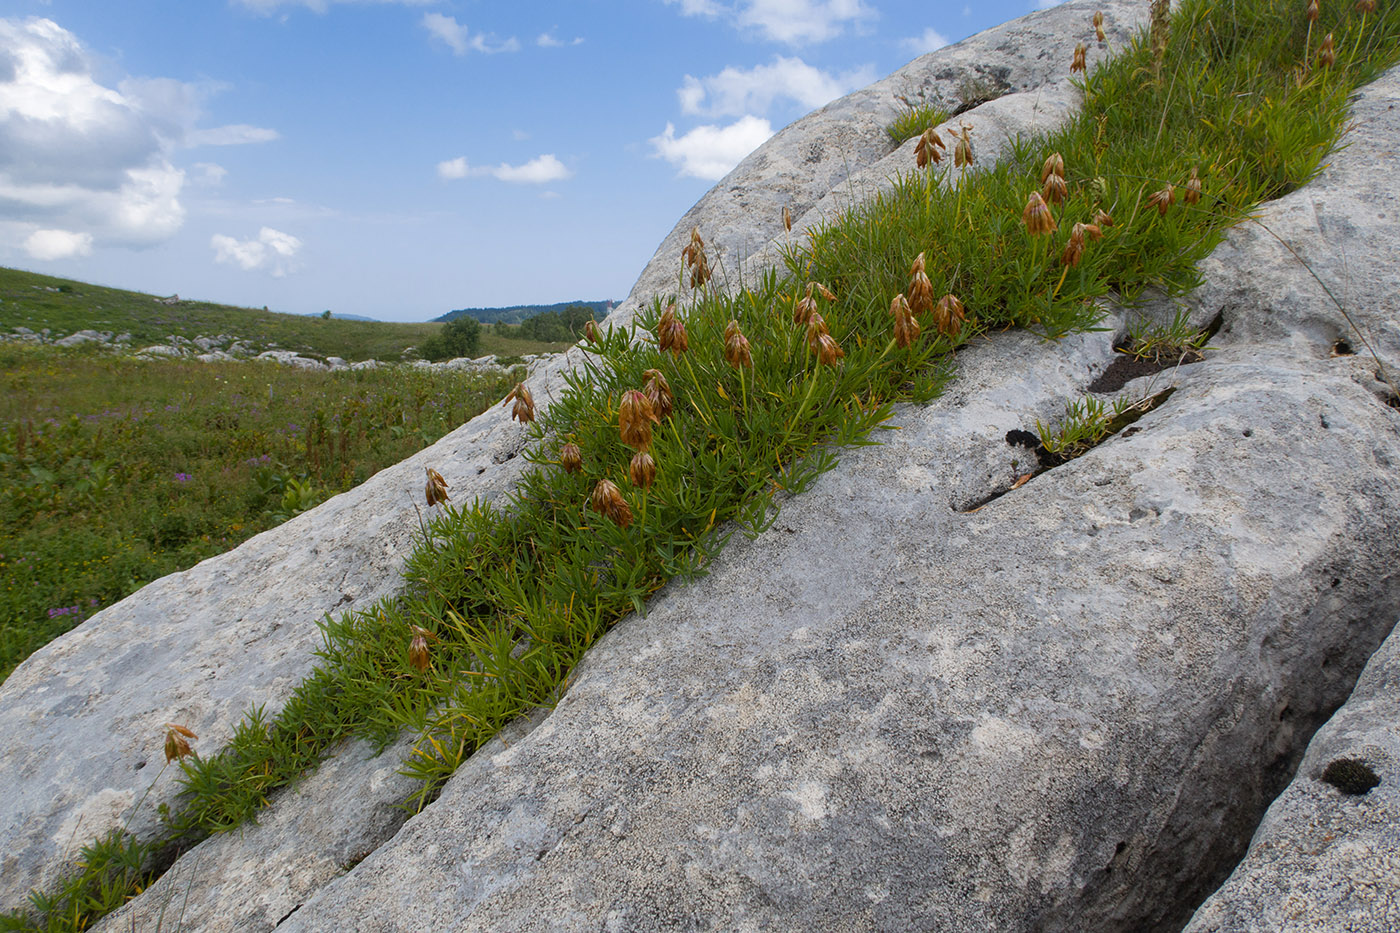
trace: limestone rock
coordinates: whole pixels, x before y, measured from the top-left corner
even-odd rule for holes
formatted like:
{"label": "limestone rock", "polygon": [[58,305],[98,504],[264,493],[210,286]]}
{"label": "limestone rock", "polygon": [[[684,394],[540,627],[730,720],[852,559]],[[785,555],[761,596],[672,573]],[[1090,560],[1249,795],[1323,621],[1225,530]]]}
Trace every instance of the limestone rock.
{"label": "limestone rock", "polygon": [[[1290,786],[1270,807],[1251,844],[1248,855],[1223,886],[1197,912],[1184,933],[1356,933],[1400,930],[1400,711],[1400,634],[1397,630],[1371,659],[1347,702],[1314,737]],[[1363,795],[1348,795],[1323,779],[1329,764],[1339,760],[1360,760],[1371,768],[1381,783]]]}

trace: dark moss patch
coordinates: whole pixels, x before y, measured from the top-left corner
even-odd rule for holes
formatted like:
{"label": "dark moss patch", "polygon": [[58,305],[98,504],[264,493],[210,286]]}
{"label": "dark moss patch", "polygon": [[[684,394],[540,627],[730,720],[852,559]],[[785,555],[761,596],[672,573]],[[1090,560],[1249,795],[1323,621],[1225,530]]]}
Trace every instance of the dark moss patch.
{"label": "dark moss patch", "polygon": [[1328,764],[1322,775],[1322,780],[1335,787],[1343,793],[1356,796],[1365,794],[1380,784],[1380,779],[1368,765],[1359,759],[1344,758],[1335,760]]}

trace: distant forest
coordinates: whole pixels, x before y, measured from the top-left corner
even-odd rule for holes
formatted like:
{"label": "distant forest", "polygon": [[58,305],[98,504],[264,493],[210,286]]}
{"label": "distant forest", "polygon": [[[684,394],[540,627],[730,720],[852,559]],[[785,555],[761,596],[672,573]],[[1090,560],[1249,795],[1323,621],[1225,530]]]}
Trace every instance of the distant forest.
{"label": "distant forest", "polygon": [[572,307],[580,306],[588,309],[596,319],[601,320],[607,314],[609,306],[616,302],[605,301],[571,301],[545,305],[526,305],[496,308],[471,308],[454,310],[432,320],[436,322],[447,322],[463,316],[469,316],[482,323],[499,323],[518,324],[528,319],[547,312],[561,313]]}

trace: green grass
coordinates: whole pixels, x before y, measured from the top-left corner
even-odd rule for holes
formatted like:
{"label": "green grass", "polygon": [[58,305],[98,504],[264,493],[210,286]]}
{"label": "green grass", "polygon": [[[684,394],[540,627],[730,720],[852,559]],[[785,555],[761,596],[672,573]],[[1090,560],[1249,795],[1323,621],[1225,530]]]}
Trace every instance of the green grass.
{"label": "green grass", "polygon": [[[531,470],[506,506],[443,509],[408,564],[406,593],[379,606],[326,621],[321,664],[275,717],[252,711],[226,750],[182,761],[184,793],[167,815],[167,843],[184,844],[250,819],[274,789],[295,780],[344,735],[361,735],[384,743],[406,728],[420,737],[406,770],[422,781],[414,805],[429,802],[454,769],[510,718],[557,697],[577,659],[597,637],[669,580],[696,576],[734,528],[757,534],[773,520],[776,492],[799,492],[834,461],[840,446],[867,443],[898,401],[929,401],[953,375],[951,351],[974,336],[1018,326],[1051,338],[1097,324],[1096,298],[1131,299],[1149,287],[1177,294],[1196,284],[1196,263],[1260,201],[1292,190],[1313,176],[1340,133],[1347,95],[1397,59],[1400,11],[1366,17],[1339,7],[1325,10],[1310,39],[1335,32],[1339,57],[1333,69],[1295,70],[1313,55],[1302,4],[1263,1],[1220,4],[1188,0],[1174,16],[1164,60],[1155,63],[1144,40],[1090,72],[1081,114],[1060,132],[1017,142],[997,165],[983,165],[948,188],[943,166],[911,172],[891,190],[824,226],[759,287],[733,296],[689,292],[677,309],[688,332],[688,353],[664,354],[645,337],[659,325],[660,304],[639,315],[634,328],[609,335],[536,427]],[[645,488],[629,482],[631,451],[619,438],[620,402],[651,368],[663,373],[675,394],[675,411],[654,426],[655,484]],[[901,348],[892,337],[890,301],[909,287],[909,266],[923,252],[935,294],[958,294],[968,309],[967,323],[942,335],[926,313],[921,338]],[[1028,195],[1041,187],[1041,166],[1053,151],[1063,154],[1069,198],[1054,209],[1057,232],[1033,237],[1021,219]],[[836,299],[815,301],[844,358],[822,363],[793,313],[814,280],[834,288]],[[1099,210],[1116,220],[1073,266],[1062,259],[1074,222],[1090,222]],[[1159,213],[1148,198],[1169,183],[1183,190],[1193,168],[1204,181],[1203,198]],[[589,504],[603,479],[618,485],[633,520],[612,519]],[[753,369],[730,366],[723,333],[732,320],[752,345]],[[567,441],[582,449],[583,469],[572,474],[559,467],[560,446]],[[413,625],[427,631],[428,664],[412,663]]]}
{"label": "green grass", "polygon": [[894,143],[898,145],[921,135],[927,128],[940,125],[948,119],[948,112],[943,108],[922,102],[915,103],[906,101],[904,108],[900,113],[886,128],[887,134]]}
{"label": "green grass", "polygon": [[[85,329],[132,335],[132,349],[166,342],[171,335],[186,337],[229,335],[245,339],[259,350],[273,347],[292,350],[313,358],[339,357],[352,362],[368,359],[395,362],[403,360],[405,348],[417,346],[444,326],[439,323],[402,323],[358,321],[286,314],[198,301],[183,301],[175,305],[158,304],[155,296],[0,267],[0,332],[12,332],[17,326],[40,332],[47,328],[60,337]],[[510,356],[559,351],[568,346],[497,337],[487,325],[478,355],[491,354]]]}
{"label": "green grass", "polygon": [[145,583],[213,556],[405,458],[500,399],[512,382],[503,374],[482,376],[398,369],[349,372],[311,372],[270,363],[205,363],[164,360],[145,361],[91,349],[64,349],[0,343],[0,652],[0,680],[31,652]]}

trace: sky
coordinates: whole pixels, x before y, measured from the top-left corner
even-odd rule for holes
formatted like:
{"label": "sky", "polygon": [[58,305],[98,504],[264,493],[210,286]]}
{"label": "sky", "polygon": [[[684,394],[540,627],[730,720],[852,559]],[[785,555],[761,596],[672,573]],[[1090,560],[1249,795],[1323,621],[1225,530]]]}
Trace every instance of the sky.
{"label": "sky", "polygon": [[663,236],[716,181],[778,129],[839,96],[869,84],[928,51],[1049,4],[1045,0],[553,0],[0,0],[0,265],[159,294],[298,313],[336,312],[396,321],[425,321],[457,308],[624,298]]}

